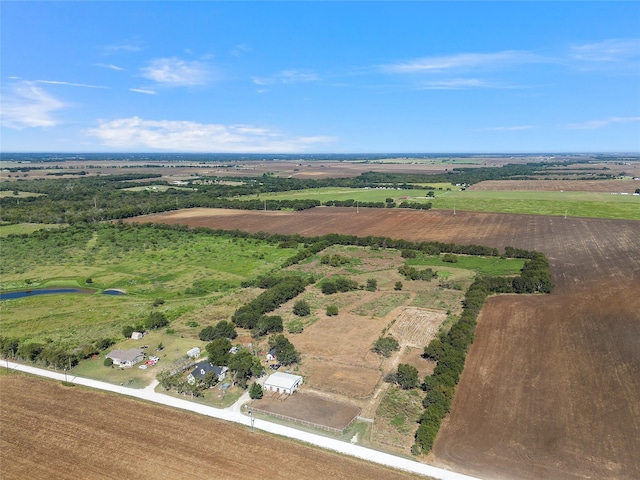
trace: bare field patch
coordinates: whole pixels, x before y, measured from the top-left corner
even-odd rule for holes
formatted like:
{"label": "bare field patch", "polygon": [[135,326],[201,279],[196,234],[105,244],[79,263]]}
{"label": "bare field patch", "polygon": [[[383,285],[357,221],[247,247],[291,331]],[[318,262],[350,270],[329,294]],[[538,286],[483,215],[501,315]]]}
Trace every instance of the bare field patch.
{"label": "bare field patch", "polygon": [[413,307],[406,307],[399,316],[389,331],[400,343],[419,348],[427,346],[437,333],[440,326],[446,318],[446,314],[440,311],[421,309]]}
{"label": "bare field patch", "polygon": [[268,391],[263,398],[252,402],[251,407],[269,413],[286,420],[293,419],[304,424],[309,424],[339,431],[343,431],[355,418],[360,412],[360,408],[334,401],[314,395],[297,392],[289,396],[274,395]]}
{"label": "bare field patch", "polygon": [[[300,373],[304,376],[307,387],[322,391],[329,392],[357,399],[366,399],[372,394],[381,377],[381,370],[372,366],[354,365],[337,362],[325,357],[306,357],[300,368]],[[379,364],[380,360],[372,352],[369,356]]]}
{"label": "bare field patch", "polygon": [[223,478],[229,480],[242,480],[258,478],[276,478],[286,480],[312,478],[320,480],[385,478],[391,480],[417,477],[276,437],[259,431],[163,406],[150,404],[116,395],[96,392],[78,387],[63,387],[59,383],[13,375],[2,375],[0,379],[0,449],[0,468],[3,480],[67,478],[146,478],[173,480],[177,478]]}

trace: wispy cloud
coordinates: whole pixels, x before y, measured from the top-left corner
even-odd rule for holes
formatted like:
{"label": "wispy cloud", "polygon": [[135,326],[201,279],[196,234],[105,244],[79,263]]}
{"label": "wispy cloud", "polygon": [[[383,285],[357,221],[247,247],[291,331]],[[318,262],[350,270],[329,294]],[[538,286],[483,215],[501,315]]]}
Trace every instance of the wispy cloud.
{"label": "wispy cloud", "polygon": [[231,49],[231,55],[236,56],[240,56],[246,53],[248,53],[252,51],[251,47],[246,44],[242,43],[235,46]]}
{"label": "wispy cloud", "polygon": [[466,71],[483,67],[529,63],[533,62],[540,61],[539,57],[529,52],[523,51],[502,51],[491,53],[465,53],[443,56],[434,56],[426,57],[389,64],[379,65],[381,70],[388,73],[416,73],[454,71]]}
{"label": "wispy cloud", "polygon": [[488,127],[476,129],[474,131],[497,131],[501,132],[520,131],[529,130],[535,127],[528,125],[519,125],[517,126],[510,126]]}
{"label": "wispy cloud", "polygon": [[145,94],[150,95],[155,95],[159,92],[153,91],[155,90],[136,88],[130,88],[129,90],[133,92]]}
{"label": "wispy cloud", "polygon": [[140,148],[173,151],[216,152],[270,152],[274,153],[301,152],[320,144],[331,142],[334,138],[322,136],[300,137],[290,137],[270,129],[246,125],[204,124],[190,121],[154,120],[147,120],[137,117],[132,117],[106,121],[100,121],[98,127],[86,130],[87,135],[98,138],[104,145],[125,149],[135,149]]}
{"label": "wispy cloud", "polygon": [[456,90],[474,88],[505,88],[505,86],[475,78],[457,78],[455,79],[447,79],[424,82],[420,84],[419,88],[425,90]]}
{"label": "wispy cloud", "polygon": [[96,64],[96,66],[103,68],[105,68],[117,71],[124,71],[125,69],[116,65],[112,64]]}
{"label": "wispy cloud", "polygon": [[102,55],[111,55],[120,53],[125,52],[139,52],[142,48],[135,42],[125,42],[121,43],[107,45],[102,47]]}
{"label": "wispy cloud", "polygon": [[609,39],[599,42],[573,46],[571,50],[573,57],[578,60],[592,62],[617,62],[633,58],[640,58],[640,39]]}
{"label": "wispy cloud", "polygon": [[197,61],[187,61],[174,57],[169,58],[161,58],[152,60],[147,67],[141,69],[140,76],[166,86],[191,86],[202,85],[208,83],[211,77],[211,71],[207,64]]}
{"label": "wispy cloud", "polygon": [[253,77],[252,80],[254,84],[261,85],[284,84],[319,81],[321,78],[317,73],[307,70],[302,70],[291,69],[287,70],[284,70],[274,75],[265,77]]}
{"label": "wispy cloud", "polygon": [[66,107],[64,103],[48,93],[42,88],[29,81],[21,81],[6,88],[1,97],[2,104],[1,109],[2,113],[1,117],[2,125],[12,128],[21,129],[27,127],[51,127],[56,125],[60,122],[53,115],[56,111]]}
{"label": "wispy cloud", "polygon": [[36,83],[68,86],[88,88],[101,89],[106,89],[109,87],[103,86],[93,85],[87,84],[75,83],[63,81],[47,80],[35,80]]}
{"label": "wispy cloud", "polygon": [[640,122],[640,115],[635,117],[610,117],[605,119],[586,121],[588,122],[568,124],[566,128],[575,129],[594,129],[603,128],[614,124],[634,122]]}

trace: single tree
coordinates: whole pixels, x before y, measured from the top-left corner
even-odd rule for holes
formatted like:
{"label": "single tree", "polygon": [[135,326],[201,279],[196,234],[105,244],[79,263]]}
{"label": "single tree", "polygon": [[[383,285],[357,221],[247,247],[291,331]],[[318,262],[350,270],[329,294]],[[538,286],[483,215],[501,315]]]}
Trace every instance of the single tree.
{"label": "single tree", "polygon": [[228,364],[230,355],[230,350],[232,346],[231,342],[225,338],[217,338],[212,341],[205,347],[208,354],[208,358],[210,363],[216,366],[225,366]]}
{"label": "single tree", "polygon": [[338,315],[339,311],[337,306],[335,305],[328,305],[326,308],[326,315],[329,316],[334,316]]}
{"label": "single tree", "polygon": [[373,350],[378,353],[386,357],[389,357],[393,351],[399,350],[399,344],[397,340],[390,336],[385,337],[381,337],[374,343]]}
{"label": "single tree", "polygon": [[406,390],[418,387],[419,386],[418,373],[417,369],[413,366],[408,364],[399,364],[398,367],[396,377],[396,381],[401,388]]}
{"label": "single tree", "polygon": [[263,390],[262,386],[256,382],[254,382],[251,386],[249,390],[249,395],[251,399],[260,399],[262,398],[264,393]]}
{"label": "single tree", "polygon": [[401,281],[397,281],[395,284],[394,288],[397,292],[398,291],[402,290],[403,286],[402,282]]}

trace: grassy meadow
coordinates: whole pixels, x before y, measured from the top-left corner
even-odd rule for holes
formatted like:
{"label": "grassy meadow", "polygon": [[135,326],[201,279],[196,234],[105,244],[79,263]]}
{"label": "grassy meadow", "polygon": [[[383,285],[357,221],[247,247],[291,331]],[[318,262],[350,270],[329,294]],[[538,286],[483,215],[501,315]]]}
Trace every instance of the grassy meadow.
{"label": "grassy meadow", "polygon": [[[245,301],[234,296],[239,289],[241,282],[272,271],[295,251],[259,240],[215,236],[171,229],[104,224],[94,227],[73,227],[52,231],[39,231],[27,236],[9,236],[2,239],[3,262],[0,266],[3,292],[48,287],[80,287],[95,290],[96,294],[69,294],[38,296],[0,301],[0,330],[4,336],[26,338],[42,341],[49,339],[73,346],[99,338],[119,338],[123,326],[139,323],[153,310],[162,311],[170,321],[198,312],[228,297],[236,307]],[[123,289],[127,295],[110,296],[100,294],[105,289]],[[164,303],[153,307],[155,299],[162,299]]]}
{"label": "grassy meadow", "polygon": [[606,218],[640,220],[640,196],[628,195],[613,195],[601,192],[560,192],[526,191],[452,191],[436,192],[436,198],[432,200],[433,208],[491,212],[562,216],[577,217]]}
{"label": "grassy meadow", "polygon": [[452,188],[451,184],[443,184],[435,183],[431,186],[437,190],[423,189],[408,189],[404,190],[396,189],[352,188],[336,187],[316,188],[270,193],[240,197],[253,200],[257,198],[264,200],[287,200],[314,199],[324,202],[332,200],[353,200],[365,202],[385,202],[386,198],[391,198],[396,202],[400,202],[404,200],[415,201],[431,201],[432,199],[426,197],[429,191],[433,191],[436,195],[440,192],[446,191],[446,188]]}

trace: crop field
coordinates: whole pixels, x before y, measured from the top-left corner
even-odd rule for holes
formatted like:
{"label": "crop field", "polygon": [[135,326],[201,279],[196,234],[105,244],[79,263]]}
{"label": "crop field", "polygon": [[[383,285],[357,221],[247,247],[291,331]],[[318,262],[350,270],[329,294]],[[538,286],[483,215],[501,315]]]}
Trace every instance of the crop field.
{"label": "crop field", "polygon": [[575,180],[552,180],[491,180],[480,182],[468,188],[467,191],[514,191],[563,192],[582,192],[593,193],[597,192],[606,193],[620,193],[624,192],[631,194],[638,188],[640,188],[640,181],[628,180],[585,180],[581,181]]}
{"label": "crop field", "polygon": [[640,221],[510,214],[433,210],[425,212],[371,209],[318,208],[302,212],[241,212],[198,209],[181,217],[181,211],[137,219],[222,228],[314,235],[333,233],[388,236],[410,240],[430,240],[492,246],[501,249],[508,246],[542,251],[547,255],[556,287],[551,295],[531,296],[503,295],[489,299],[479,318],[476,339],[469,352],[451,412],[439,434],[429,461],[471,474],[500,479],[556,478],[561,479],[600,478],[630,480],[640,478],[640,375],[640,357],[636,346],[640,331]]}
{"label": "crop field", "polygon": [[35,479],[116,478],[148,478],[173,480],[177,478],[218,478],[242,480],[256,478],[274,478],[289,480],[312,477],[320,480],[382,478],[392,480],[409,479],[418,477],[339,455],[214,419],[109,394],[91,391],[77,387],[69,388],[53,382],[14,375],[1,375],[0,380],[0,450],[0,468],[3,480]]}

